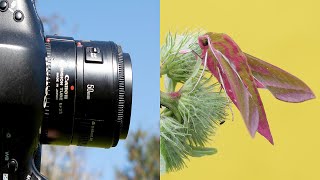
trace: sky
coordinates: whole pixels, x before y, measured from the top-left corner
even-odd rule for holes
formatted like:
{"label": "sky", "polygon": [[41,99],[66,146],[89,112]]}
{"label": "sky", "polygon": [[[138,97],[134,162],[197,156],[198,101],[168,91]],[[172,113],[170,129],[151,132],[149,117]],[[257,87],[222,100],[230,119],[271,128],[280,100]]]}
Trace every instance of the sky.
{"label": "sky", "polygon": [[[50,0],[40,0],[37,5],[38,12],[40,16],[49,16],[57,14],[63,18],[60,25],[60,31],[58,35],[75,37],[73,39],[88,40],[113,41],[122,46],[124,51],[130,54],[132,60],[133,70],[133,95],[132,114],[129,134],[139,129],[144,130],[152,134],[159,134],[159,56],[160,51],[159,42],[159,0],[144,0],[126,1],[122,0],[110,1],[102,1]],[[127,165],[126,156],[125,141],[121,140],[116,148],[106,149],[84,148],[87,161],[86,168],[93,171],[103,170],[103,177],[100,179],[114,179],[114,168],[123,168]]]}

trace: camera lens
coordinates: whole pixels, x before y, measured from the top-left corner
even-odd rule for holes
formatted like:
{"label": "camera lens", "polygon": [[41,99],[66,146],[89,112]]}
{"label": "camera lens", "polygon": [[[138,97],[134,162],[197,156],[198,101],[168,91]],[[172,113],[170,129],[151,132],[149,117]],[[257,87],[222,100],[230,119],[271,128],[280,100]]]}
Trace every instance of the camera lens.
{"label": "camera lens", "polygon": [[71,145],[108,148],[117,145],[119,139],[125,139],[128,133],[130,121],[131,109],[132,87],[132,73],[131,62],[129,54],[123,53],[121,47],[112,42],[90,41],[76,41],[72,38],[55,36],[47,36],[45,44],[47,49],[46,66],[46,85],[44,103],[45,112],[41,130],[41,136],[40,140],[42,144]]}

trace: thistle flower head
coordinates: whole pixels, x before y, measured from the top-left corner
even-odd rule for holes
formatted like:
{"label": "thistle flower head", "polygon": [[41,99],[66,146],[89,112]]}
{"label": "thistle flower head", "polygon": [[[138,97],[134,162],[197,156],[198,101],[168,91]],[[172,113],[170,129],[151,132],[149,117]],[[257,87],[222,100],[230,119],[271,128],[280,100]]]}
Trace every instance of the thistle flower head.
{"label": "thistle flower head", "polygon": [[213,83],[211,78],[202,77],[200,82],[196,88],[192,87],[196,85],[196,79],[192,79],[188,80],[180,90],[181,94],[178,104],[178,109],[182,117],[184,125],[188,128],[188,133],[191,135],[189,139],[189,144],[196,146],[204,146],[210,138],[214,133],[217,125],[226,118],[227,114],[225,108],[228,104],[226,97],[215,89],[219,86],[217,83]]}
{"label": "thistle flower head", "polygon": [[185,82],[191,75],[193,70],[196,63],[197,57],[192,53],[190,53],[191,50],[197,53],[201,53],[201,50],[197,43],[197,39],[200,33],[186,33],[182,35],[176,35],[178,34],[173,35],[169,33],[166,38],[166,43],[162,46],[161,51],[161,74],[167,74],[167,76],[176,82]]}
{"label": "thistle flower head", "polygon": [[[200,49],[197,43],[198,33],[186,33],[182,35],[174,35],[168,34],[166,41],[161,50],[161,75],[163,75],[165,86],[164,92],[160,92],[160,102],[162,106],[161,112],[160,125],[161,138],[160,140],[161,164],[161,172],[167,172],[179,170],[186,166],[185,162],[189,156],[198,157],[215,154],[218,151],[214,148],[205,147],[208,140],[215,134],[217,126],[227,117],[226,109],[228,102],[224,94],[217,91],[218,84],[214,82],[212,78],[206,75],[206,67],[203,67],[202,62],[193,52],[200,54]],[[182,86],[178,91],[176,83],[181,83]]]}
{"label": "thistle flower head", "polygon": [[165,171],[169,171],[178,170],[185,166],[184,158],[185,159],[187,159],[190,151],[191,151],[191,148],[184,142],[186,142],[186,138],[190,135],[186,133],[187,128],[183,126],[183,125],[179,123],[174,119],[170,117],[165,116],[161,116],[160,125],[160,138],[161,136],[160,142],[161,154],[164,160],[165,164],[162,168],[165,168]]}

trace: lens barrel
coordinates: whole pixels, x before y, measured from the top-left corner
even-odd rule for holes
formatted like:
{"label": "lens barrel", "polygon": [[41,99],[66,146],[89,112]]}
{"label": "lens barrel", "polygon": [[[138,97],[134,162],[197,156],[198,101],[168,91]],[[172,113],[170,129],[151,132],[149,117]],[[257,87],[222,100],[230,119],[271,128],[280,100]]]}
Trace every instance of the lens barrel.
{"label": "lens barrel", "polygon": [[92,41],[77,41],[69,37],[47,36],[45,41],[47,50],[46,65],[46,85],[44,105],[45,109],[41,132],[41,136],[40,140],[42,144],[71,145],[108,148],[116,146],[119,139],[125,139],[128,133],[131,113],[132,87],[132,73],[131,60],[129,54],[123,53],[121,47],[112,42]]}

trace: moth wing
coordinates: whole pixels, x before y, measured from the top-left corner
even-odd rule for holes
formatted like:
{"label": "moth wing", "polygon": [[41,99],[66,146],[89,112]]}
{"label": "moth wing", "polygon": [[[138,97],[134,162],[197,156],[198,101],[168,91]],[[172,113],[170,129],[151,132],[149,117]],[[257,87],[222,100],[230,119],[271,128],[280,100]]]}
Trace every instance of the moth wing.
{"label": "moth wing", "polygon": [[315,96],[311,89],[302,81],[293,75],[277,67],[266,62],[251,55],[245,53],[248,61],[248,64],[257,83],[256,83],[258,87],[264,87],[270,91],[277,99],[288,102],[301,102],[315,98]]}
{"label": "moth wing", "polygon": [[218,65],[220,80],[226,92],[230,98],[232,100],[239,110],[243,118],[247,128],[250,133],[251,136],[254,137],[256,132],[258,128],[259,120],[259,112],[257,107],[252,101],[251,95],[250,94],[246,87],[243,83],[240,77],[237,73],[232,66],[224,56],[221,55],[223,54],[218,51],[217,51],[215,56],[218,62]]}

